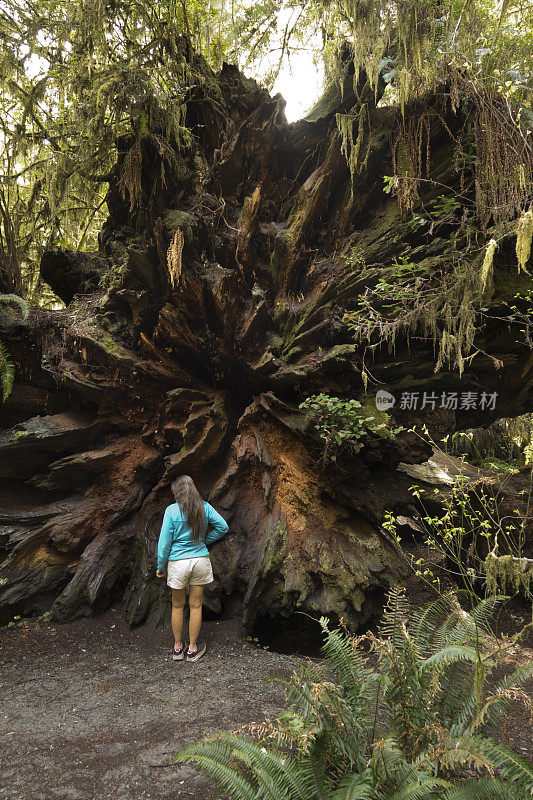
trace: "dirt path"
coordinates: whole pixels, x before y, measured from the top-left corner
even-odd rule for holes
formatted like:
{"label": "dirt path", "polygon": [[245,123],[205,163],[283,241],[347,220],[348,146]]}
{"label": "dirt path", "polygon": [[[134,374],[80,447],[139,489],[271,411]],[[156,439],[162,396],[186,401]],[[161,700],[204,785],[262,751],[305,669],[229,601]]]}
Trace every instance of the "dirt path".
{"label": "dirt path", "polygon": [[177,800],[208,799],[213,789],[194,769],[173,764],[173,757],[183,745],[201,738],[206,732],[234,729],[242,724],[274,716],[283,708],[283,687],[278,683],[264,680],[277,675],[287,676],[302,660],[255,648],[243,638],[238,621],[206,622],[204,631],[211,648],[203,661],[196,664],[171,662],[169,631],[144,628],[131,631],[118,610],[112,610],[101,617],[60,626],[40,624],[39,628],[0,629],[0,690],[3,698],[0,714],[0,800]]}

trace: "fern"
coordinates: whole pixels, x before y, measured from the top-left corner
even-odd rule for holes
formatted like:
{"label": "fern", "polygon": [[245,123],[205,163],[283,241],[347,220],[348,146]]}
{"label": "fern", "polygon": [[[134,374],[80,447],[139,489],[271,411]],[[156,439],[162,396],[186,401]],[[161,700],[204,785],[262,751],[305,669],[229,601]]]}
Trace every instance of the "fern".
{"label": "fern", "polygon": [[468,779],[449,789],[443,796],[443,800],[517,800],[516,796],[512,790],[505,782],[493,777]]}
{"label": "fern", "polygon": [[2,342],[0,340],[0,383],[2,387],[3,401],[5,401],[12,391],[15,373],[15,367],[10,357],[10,356]]}
{"label": "fern", "polygon": [[435,651],[434,640],[435,634],[439,627],[448,617],[453,604],[448,595],[441,595],[433,601],[429,603],[420,610],[412,613],[410,626],[413,635],[418,641],[421,654],[425,655]]}
{"label": "fern", "polygon": [[531,762],[519,755],[509,747],[490,739],[484,739],[484,745],[485,749],[493,764],[499,771],[500,777],[513,785],[514,789],[529,794],[533,794],[533,765]]}
{"label": "fern", "polygon": [[9,305],[16,305],[20,312],[23,319],[26,320],[29,314],[30,307],[27,301],[19,296],[15,294],[0,294],[0,304]]}
{"label": "fern", "polygon": [[361,774],[350,773],[343,778],[339,786],[332,796],[331,800],[374,800],[375,796],[372,786],[371,779],[368,770]]}
{"label": "fern", "polygon": [[503,714],[509,712],[518,699],[523,701],[530,711],[533,711],[533,701],[529,695],[522,692],[521,687],[533,677],[533,660],[523,665],[500,681],[486,700],[474,723],[474,727],[479,727],[485,730],[498,724]]}
{"label": "fern", "polygon": [[422,665],[422,669],[433,669],[454,663],[458,661],[466,660],[476,663],[478,660],[478,653],[473,647],[451,644],[433,654],[424,661]]}
{"label": "fern", "polygon": [[301,760],[300,764],[301,772],[309,787],[308,798],[315,797],[319,800],[330,800],[332,789],[331,781],[327,775],[328,759],[327,757],[328,743],[323,733],[314,740],[307,758]]}
{"label": "fern", "polygon": [[223,742],[210,741],[205,742],[190,746],[181,751],[178,757],[178,761],[191,761],[195,763],[220,786],[229,793],[234,800],[256,800],[256,793],[253,786],[231,763],[231,747]]}
{"label": "fern", "polygon": [[[0,384],[2,388],[3,403],[11,393],[14,381],[15,373],[15,367],[7,350],[0,340]],[[23,319],[27,318],[29,314],[29,305],[27,301],[15,294],[0,294],[0,304],[7,305],[17,305]]]}
{"label": "fern", "polygon": [[[412,613],[402,591],[391,591],[379,634],[365,637],[379,657],[379,669],[371,665],[359,639],[342,630],[329,630],[326,619],[320,620],[325,638],[323,651],[337,683],[310,669],[294,674],[288,683],[288,710],[276,721],[277,740],[285,730],[288,748],[258,743],[230,733],[183,749],[178,759],[194,762],[235,800],[455,800],[530,800],[533,787],[533,765],[509,748],[484,735],[483,730],[510,710],[513,702],[529,702],[521,688],[533,673],[533,665],[522,666],[498,682],[490,694],[486,694],[483,678],[498,664],[498,649],[489,659],[486,644],[491,642],[489,620],[503,598],[493,598],[482,602],[468,615],[453,596],[443,597],[420,612]],[[479,777],[474,780],[464,778],[465,769],[474,769]]]}
{"label": "fern", "polygon": [[436,790],[451,787],[449,782],[426,773],[420,772],[406,780],[399,789],[387,798],[387,800],[428,800],[435,797]]}

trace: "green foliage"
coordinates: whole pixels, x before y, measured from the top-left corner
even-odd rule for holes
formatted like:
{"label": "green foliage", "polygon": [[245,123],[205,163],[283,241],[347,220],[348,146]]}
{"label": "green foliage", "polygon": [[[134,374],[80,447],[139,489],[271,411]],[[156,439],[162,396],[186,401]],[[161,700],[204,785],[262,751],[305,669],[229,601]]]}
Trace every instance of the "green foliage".
{"label": "green foliage", "polygon": [[[522,572],[522,558],[525,541],[525,520],[517,509],[513,517],[501,516],[499,508],[498,489],[490,486],[477,485],[465,475],[458,475],[455,479],[450,491],[444,499],[444,513],[433,514],[426,511],[430,500],[418,486],[411,487],[411,491],[424,511],[417,521],[425,530],[425,543],[431,551],[443,553],[454,575],[459,577],[464,587],[474,596],[477,582],[485,579],[488,592],[496,593],[497,579],[488,575],[486,571],[501,550],[509,556],[516,572]],[[427,566],[425,559],[420,559],[415,565],[415,571],[439,588],[440,581]],[[499,584],[502,591],[507,589],[504,581]],[[492,554],[488,561],[486,556],[487,552]],[[495,576],[498,570],[494,567]]]}
{"label": "green foliage", "polygon": [[322,442],[324,460],[336,461],[342,451],[349,454],[356,453],[363,447],[361,440],[370,432],[380,432],[388,430],[385,422],[379,421],[373,415],[369,416],[362,409],[361,403],[356,400],[345,400],[322,393],[310,397],[300,404],[299,408],[307,412],[306,417],[311,420]]}
{"label": "green foliage", "polygon": [[515,418],[502,418],[495,421],[485,428],[471,429],[455,432],[447,442],[451,453],[465,459],[470,463],[485,468],[506,471],[516,471],[518,467],[524,466],[533,460],[533,414],[529,413]]}
{"label": "green foliage", "polygon": [[431,212],[432,217],[436,219],[447,219],[451,217],[462,208],[461,204],[458,199],[452,196],[439,195],[439,196],[433,205]]}
{"label": "green foliage", "polygon": [[[29,618],[24,618],[20,615],[15,615],[12,620],[9,621],[7,625],[8,628],[16,627],[27,628],[32,625],[32,620]],[[49,624],[53,619],[53,612],[49,610],[44,612],[39,616],[34,619],[34,623],[38,628],[40,623]]]}
{"label": "green foliage", "polygon": [[[2,388],[3,402],[7,399],[12,390],[15,374],[15,367],[7,350],[0,340],[0,384]],[[29,305],[24,299],[14,294],[0,294],[0,305],[16,305],[24,320],[29,316]]]}
{"label": "green foliage", "polygon": [[145,0],[120,0],[111,4],[101,0],[0,0],[0,102],[2,110],[0,213],[0,278],[20,292],[20,272],[26,296],[49,304],[58,300],[42,289],[36,268],[44,248],[55,246],[83,249],[97,248],[96,233],[105,219],[106,179],[117,158],[117,137],[130,135],[136,144],[154,128],[160,132],[158,146],[164,150],[168,140],[178,148],[191,143],[193,137],[184,124],[185,104],[192,91],[209,81],[206,61],[200,54],[192,58],[184,33],[189,34],[191,46],[214,66],[220,67],[233,38],[230,11],[194,0],[166,0],[155,5]]}
{"label": "green foliage", "polygon": [[271,646],[267,645],[261,645],[260,640],[258,637],[248,636],[246,638],[248,642],[249,642],[254,646],[258,648],[260,648],[264,650],[269,650]]}
{"label": "green foliage", "polygon": [[3,403],[5,401],[12,391],[15,373],[15,367],[8,352],[2,342],[0,340],[0,383],[2,387]]}
{"label": "green foliage", "polygon": [[[484,584],[488,598],[511,589],[518,593],[521,589],[527,598],[532,599],[533,568],[530,560],[524,557],[529,509],[529,501],[522,510],[514,508],[512,514],[500,512],[500,486],[491,480],[473,479],[471,473],[454,470],[453,482],[445,493],[436,488],[433,492],[418,485],[410,486],[410,493],[416,499],[420,514],[415,520],[424,535],[424,542],[428,549],[427,557],[411,558],[411,564],[417,576],[430,584],[439,592],[441,587],[440,573],[449,571],[454,579],[458,579],[473,604],[476,600],[480,584]],[[394,515],[387,511],[383,526],[401,546]],[[443,452],[426,432],[426,440],[443,456]],[[533,628],[533,606],[532,602],[532,622],[517,636],[522,636],[528,628]],[[435,507],[433,494],[438,495],[438,507]],[[436,557],[437,573],[432,564]]]}
{"label": "green foliage", "polygon": [[[182,750],[177,760],[195,763],[234,800],[417,800],[527,799],[533,787],[533,764],[491,737],[516,702],[532,703],[521,689],[533,673],[531,663],[487,688],[491,674],[497,669],[500,656],[488,628],[486,608],[475,608],[467,615],[452,596],[440,598],[422,611],[413,612],[401,591],[392,590],[379,634],[356,638],[344,630],[329,630],[326,619],[320,620],[325,635],[324,653],[330,669],[326,679],[320,669],[309,667],[292,676],[288,684],[287,709],[275,723],[262,726],[259,742],[234,734],[219,734]],[[468,774],[475,770],[475,782]]]}
{"label": "green foliage", "polygon": [[[359,277],[367,285],[358,297],[355,308],[346,312],[344,321],[348,329],[352,331],[356,342],[367,342],[373,350],[383,345],[394,351],[398,337],[402,336],[409,342],[414,335],[425,337],[432,341],[436,357],[435,372],[446,366],[457,369],[461,376],[467,363],[477,352],[474,344],[477,328],[488,309],[485,304],[492,285],[492,262],[494,247],[489,243],[487,252],[472,257],[468,243],[455,241],[454,246],[440,257],[414,261],[406,253],[388,266],[381,267],[376,281],[376,267],[370,268]],[[526,341],[530,341],[530,319],[524,311],[513,306],[509,318],[520,325]],[[416,215],[408,222],[409,227],[425,224],[426,220]]]}
{"label": "green foliage", "polygon": [[29,305],[27,301],[20,297],[15,294],[0,294],[0,305],[15,305],[24,320],[26,320],[29,315]]}
{"label": "green foliage", "polygon": [[381,308],[397,312],[406,300],[411,301],[415,293],[420,293],[421,289],[428,277],[427,270],[423,264],[415,264],[406,256],[399,256],[392,264],[390,268],[384,272],[374,287],[359,298],[357,314],[367,315],[373,308],[373,302],[378,302]]}

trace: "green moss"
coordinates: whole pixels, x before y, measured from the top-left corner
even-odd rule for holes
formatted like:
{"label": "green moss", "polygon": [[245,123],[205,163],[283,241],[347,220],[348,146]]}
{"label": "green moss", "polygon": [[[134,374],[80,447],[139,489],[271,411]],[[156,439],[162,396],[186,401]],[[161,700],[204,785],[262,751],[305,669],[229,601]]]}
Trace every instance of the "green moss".
{"label": "green moss", "polygon": [[494,276],[495,288],[497,295],[503,299],[510,300],[514,300],[515,295],[531,288],[531,281],[530,277],[522,273],[516,271],[496,270]]}
{"label": "green moss", "polygon": [[163,221],[166,232],[170,234],[179,228],[183,232],[185,240],[188,242],[192,240],[192,230],[194,223],[194,217],[187,212],[178,210],[171,209],[166,212]]}
{"label": "green moss", "polygon": [[102,347],[107,352],[117,356],[119,348],[117,344],[110,334],[103,328],[99,328],[94,339],[95,342]]}
{"label": "green moss", "polygon": [[511,555],[497,556],[489,554],[484,563],[484,568],[488,590],[492,594],[505,593],[509,588],[517,592],[523,589],[527,597],[531,597],[531,588],[533,584],[533,567],[530,562],[524,559],[515,558]]}

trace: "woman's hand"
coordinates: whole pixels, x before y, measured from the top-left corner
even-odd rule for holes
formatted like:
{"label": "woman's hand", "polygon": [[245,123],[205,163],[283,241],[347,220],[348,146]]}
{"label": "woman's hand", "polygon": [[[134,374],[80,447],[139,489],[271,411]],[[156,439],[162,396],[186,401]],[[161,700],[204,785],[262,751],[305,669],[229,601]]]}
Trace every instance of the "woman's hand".
{"label": "woman's hand", "polygon": [[156,577],[158,578],[162,578],[165,576],[165,572],[161,570],[157,569],[156,572]]}

